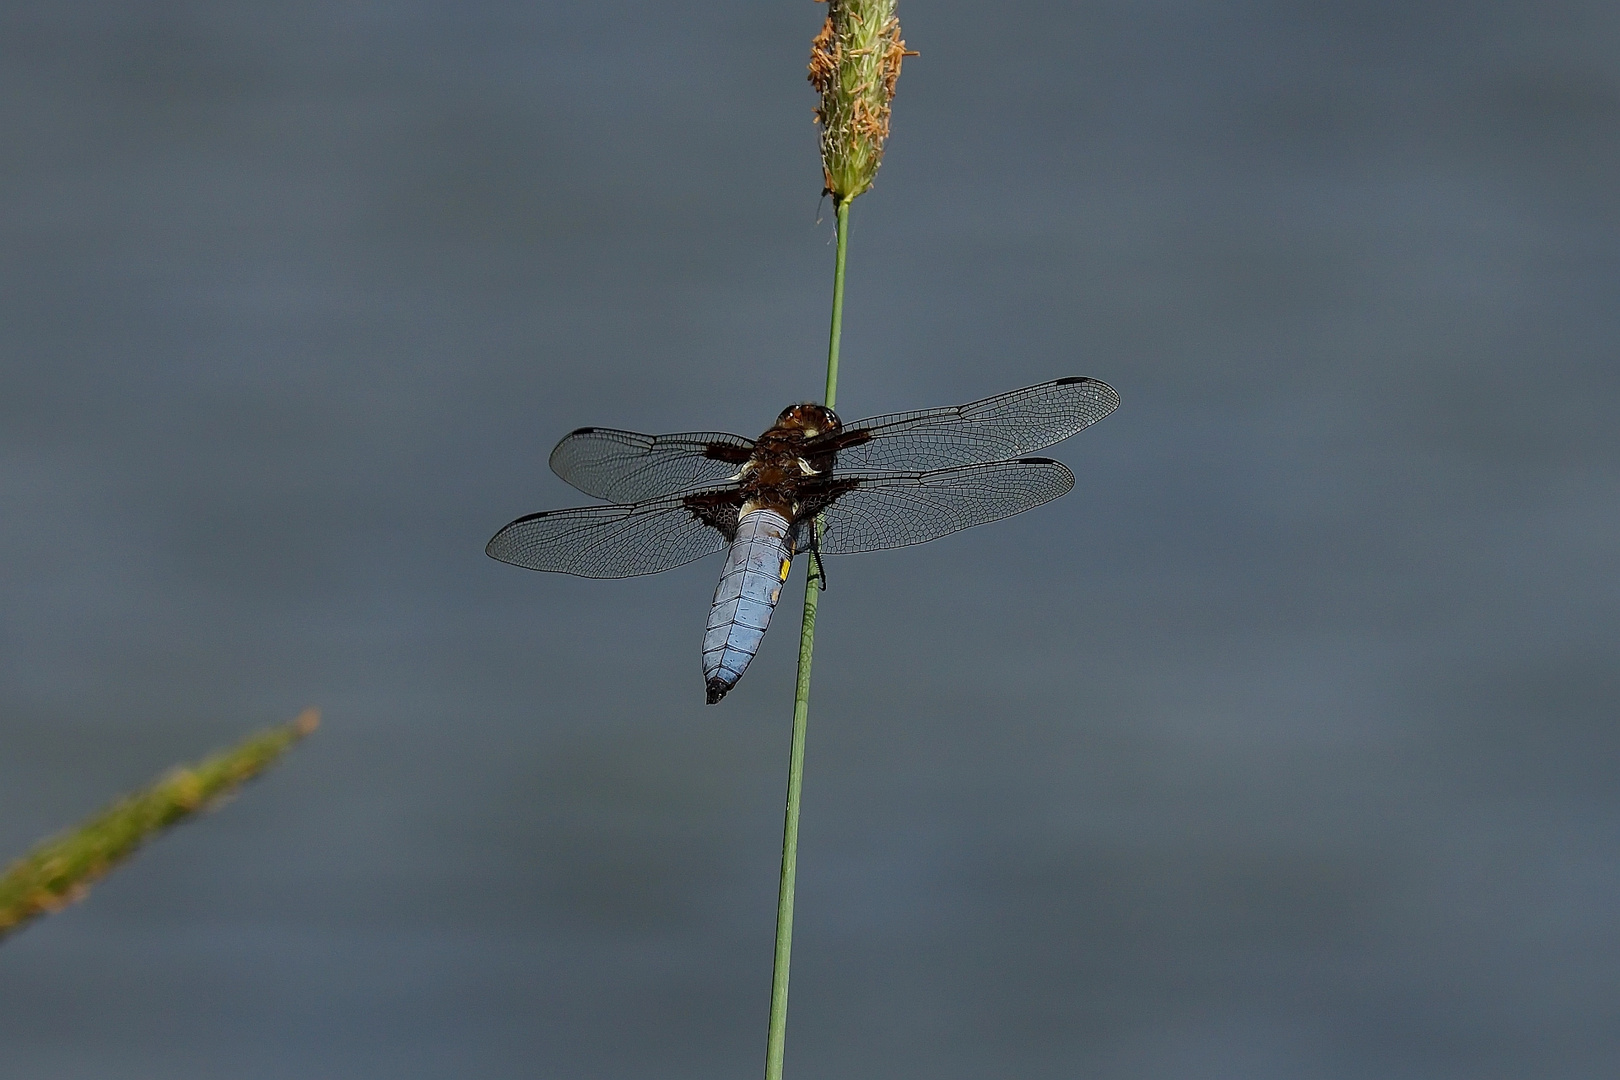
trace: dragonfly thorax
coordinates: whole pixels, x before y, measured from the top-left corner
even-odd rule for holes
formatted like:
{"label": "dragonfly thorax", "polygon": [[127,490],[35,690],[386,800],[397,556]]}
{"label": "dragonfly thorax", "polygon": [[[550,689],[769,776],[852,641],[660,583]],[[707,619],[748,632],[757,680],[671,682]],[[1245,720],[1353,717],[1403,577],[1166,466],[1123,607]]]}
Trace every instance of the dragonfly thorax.
{"label": "dragonfly thorax", "polygon": [[811,444],[821,436],[838,433],[843,426],[833,411],[817,404],[799,404],[784,410],[773,427],[763,433],[755,443],[748,461],[739,469],[738,482],[742,501],[741,514],[757,509],[770,509],[793,521],[797,519],[800,503],[800,489],[806,479],[826,473],[833,465],[836,455],[832,450],[816,450],[820,443]]}

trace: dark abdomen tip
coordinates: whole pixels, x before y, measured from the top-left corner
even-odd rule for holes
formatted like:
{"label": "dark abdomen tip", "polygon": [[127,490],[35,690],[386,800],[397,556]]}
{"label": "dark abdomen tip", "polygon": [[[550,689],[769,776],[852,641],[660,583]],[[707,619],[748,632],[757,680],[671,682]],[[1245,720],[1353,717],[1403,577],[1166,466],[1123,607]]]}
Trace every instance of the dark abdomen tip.
{"label": "dark abdomen tip", "polygon": [[707,680],[706,687],[707,704],[713,705],[719,702],[729,691],[734,684],[725,681],[718,677],[712,677]]}

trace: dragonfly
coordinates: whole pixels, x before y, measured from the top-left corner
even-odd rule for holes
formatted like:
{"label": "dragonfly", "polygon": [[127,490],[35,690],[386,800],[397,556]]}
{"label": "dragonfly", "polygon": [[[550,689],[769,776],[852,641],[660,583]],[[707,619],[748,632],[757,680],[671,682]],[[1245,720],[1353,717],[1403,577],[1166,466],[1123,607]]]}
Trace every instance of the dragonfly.
{"label": "dragonfly", "polygon": [[703,650],[706,700],[715,705],[737,684],[758,649],[796,554],[809,553],[812,579],[827,587],[821,557],[904,547],[1021,513],[1065,494],[1074,486],[1074,476],[1061,461],[1028,455],[1078,433],[1115,410],[1120,399],[1112,387],[1096,379],[1070,376],[957,406],[880,415],[846,424],[829,408],[811,403],[791,405],[757,440],[719,431],[651,435],[599,427],[580,428],[563,437],[548,459],[552,471],[575,488],[607,503],[528,514],[501,528],[485,547],[490,557],[522,568],[594,578],[621,578],[662,572],[724,550],[727,554],[708,617]]}

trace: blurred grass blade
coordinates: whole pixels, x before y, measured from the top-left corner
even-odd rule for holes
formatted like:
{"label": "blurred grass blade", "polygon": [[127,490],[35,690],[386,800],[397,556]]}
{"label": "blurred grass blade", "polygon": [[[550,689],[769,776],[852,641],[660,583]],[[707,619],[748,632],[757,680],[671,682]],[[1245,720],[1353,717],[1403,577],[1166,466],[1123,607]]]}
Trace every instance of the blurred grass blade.
{"label": "blurred grass blade", "polygon": [[278,760],[284,752],[319,726],[319,711],[309,708],[293,721],[253,735],[236,746],[193,765],[177,767],[144,789],[115,802],[72,829],[47,840],[10,865],[0,877],[0,938],[36,917],[56,911],[86,896],[89,886],[161,831],[214,805]]}

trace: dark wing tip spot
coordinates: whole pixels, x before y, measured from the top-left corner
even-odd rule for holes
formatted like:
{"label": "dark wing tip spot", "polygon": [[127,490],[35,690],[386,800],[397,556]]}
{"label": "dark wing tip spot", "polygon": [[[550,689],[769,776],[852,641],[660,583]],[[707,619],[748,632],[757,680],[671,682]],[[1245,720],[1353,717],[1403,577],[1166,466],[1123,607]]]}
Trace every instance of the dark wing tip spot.
{"label": "dark wing tip spot", "polygon": [[1063,464],[1055,459],[1041,457],[1023,457],[1014,460],[1021,464],[1044,465]]}
{"label": "dark wing tip spot", "polygon": [[593,427],[581,427],[570,432],[564,438],[594,433],[597,429]]}

